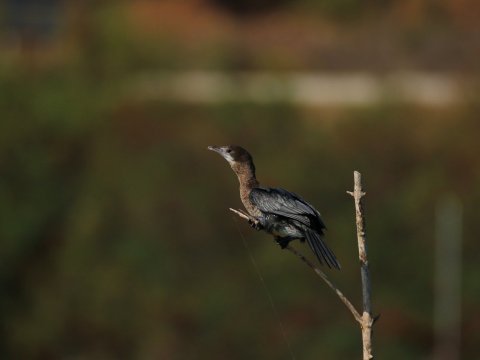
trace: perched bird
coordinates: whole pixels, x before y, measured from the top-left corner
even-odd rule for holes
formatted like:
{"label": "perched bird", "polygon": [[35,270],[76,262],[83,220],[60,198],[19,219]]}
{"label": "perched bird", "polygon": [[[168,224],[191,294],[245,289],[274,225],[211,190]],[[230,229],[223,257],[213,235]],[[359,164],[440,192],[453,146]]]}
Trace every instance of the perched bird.
{"label": "perched bird", "polygon": [[283,189],[262,187],[256,179],[255,168],[252,157],[244,148],[236,145],[229,145],[225,146],[209,146],[208,149],[217,152],[228,162],[238,178],[240,185],[240,198],[249,214],[256,219],[259,225],[254,227],[258,230],[264,230],[273,235],[276,241],[282,249],[288,246],[290,241],[297,239],[303,242],[306,240],[311,249],[319,260],[321,264],[325,264],[330,268],[340,269],[340,265],[334,254],[327,246],[323,239],[325,226],[318,211],[298,195]]}

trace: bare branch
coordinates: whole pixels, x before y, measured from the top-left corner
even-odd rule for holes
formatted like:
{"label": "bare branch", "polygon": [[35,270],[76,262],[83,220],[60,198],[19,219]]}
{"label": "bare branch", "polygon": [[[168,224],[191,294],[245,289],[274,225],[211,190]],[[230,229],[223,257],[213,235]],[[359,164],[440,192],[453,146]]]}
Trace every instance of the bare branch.
{"label": "bare branch", "polygon": [[250,221],[259,222],[253,217],[252,217],[244,212],[244,211],[240,209],[238,210],[231,208],[228,209],[233,212],[242,218],[248,220],[246,221]]}
{"label": "bare branch", "polygon": [[[355,319],[360,325],[362,333],[363,353],[363,360],[368,360],[373,359],[372,350],[372,327],[379,316],[372,318],[371,293],[371,283],[368,265],[365,226],[364,210],[362,198],[367,194],[362,190],[361,175],[358,171],[354,171],[354,191],[348,191],[346,192],[354,198],[356,217],[357,237],[361,270],[363,312],[361,316],[349,300],[329,279],[325,273],[294,248],[290,245],[285,248],[299,258],[308,266],[336,293],[339,298],[349,310]],[[258,226],[259,224],[258,220],[241,210],[229,209],[236,214],[246,220],[251,224]]]}
{"label": "bare branch", "polygon": [[[360,324],[362,324],[362,317],[345,295],[332,283],[324,272],[316,266],[303,255],[290,245],[285,248],[298,257],[318,275],[337,295],[340,299],[350,311],[355,319]],[[259,222],[255,218],[247,214],[243,211],[230,208],[229,210],[233,212],[242,218],[252,223],[256,224]]]}
{"label": "bare branch", "polygon": [[361,175],[358,171],[354,171],[354,192],[346,192],[354,197],[356,216],[357,237],[359,253],[359,257],[361,266],[362,296],[363,300],[363,313],[361,325],[362,330],[363,352],[363,360],[373,359],[371,338],[372,334],[372,326],[375,321],[372,316],[371,297],[371,283],[368,265],[365,226],[364,210],[362,198],[365,194],[362,189]]}

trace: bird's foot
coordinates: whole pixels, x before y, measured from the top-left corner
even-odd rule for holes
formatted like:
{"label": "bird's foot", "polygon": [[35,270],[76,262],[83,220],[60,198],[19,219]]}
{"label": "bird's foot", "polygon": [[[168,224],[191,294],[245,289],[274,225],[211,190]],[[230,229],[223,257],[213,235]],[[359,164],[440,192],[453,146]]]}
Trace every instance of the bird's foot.
{"label": "bird's foot", "polygon": [[262,230],[263,227],[262,226],[258,220],[250,218],[248,221],[251,227],[258,231]]}
{"label": "bird's foot", "polygon": [[285,238],[283,238],[275,237],[275,240],[277,243],[281,248],[281,249],[285,249],[288,245],[290,241],[289,239]]}

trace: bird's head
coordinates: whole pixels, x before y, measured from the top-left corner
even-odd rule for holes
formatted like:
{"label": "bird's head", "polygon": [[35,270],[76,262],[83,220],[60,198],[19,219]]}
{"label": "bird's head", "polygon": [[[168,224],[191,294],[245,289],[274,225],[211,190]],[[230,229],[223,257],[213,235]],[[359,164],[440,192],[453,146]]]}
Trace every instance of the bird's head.
{"label": "bird's head", "polygon": [[248,151],[241,147],[237,145],[228,145],[224,146],[208,146],[209,150],[217,152],[219,154],[232,165],[236,163],[252,163],[252,158]]}

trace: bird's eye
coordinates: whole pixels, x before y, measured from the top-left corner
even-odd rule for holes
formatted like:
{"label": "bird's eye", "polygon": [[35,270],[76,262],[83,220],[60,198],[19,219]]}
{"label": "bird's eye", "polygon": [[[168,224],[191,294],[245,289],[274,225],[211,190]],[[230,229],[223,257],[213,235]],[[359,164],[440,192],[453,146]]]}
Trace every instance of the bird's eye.
{"label": "bird's eye", "polygon": [[227,149],[227,153],[231,153],[233,151],[231,149]]}

